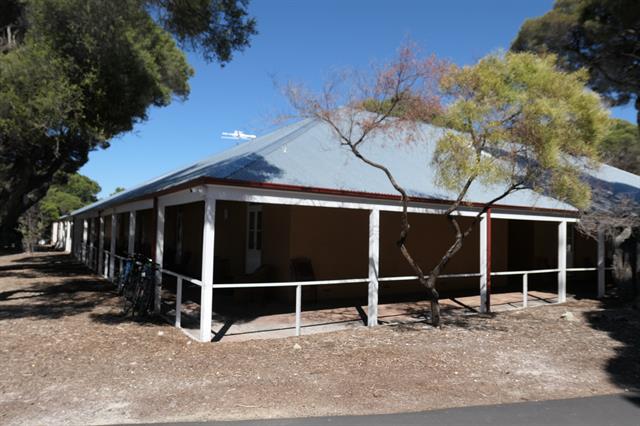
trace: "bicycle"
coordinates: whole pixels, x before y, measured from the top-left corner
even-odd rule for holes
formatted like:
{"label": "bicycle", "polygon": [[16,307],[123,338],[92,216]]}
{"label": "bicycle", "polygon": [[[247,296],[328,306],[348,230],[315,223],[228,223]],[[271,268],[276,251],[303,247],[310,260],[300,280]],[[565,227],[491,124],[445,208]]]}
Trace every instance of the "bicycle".
{"label": "bicycle", "polygon": [[142,317],[146,316],[153,312],[155,296],[155,273],[157,269],[157,265],[152,262],[152,260],[140,255],[136,255],[132,260],[131,265],[131,269],[128,274],[128,278],[124,283],[122,292],[123,298],[123,314]]}

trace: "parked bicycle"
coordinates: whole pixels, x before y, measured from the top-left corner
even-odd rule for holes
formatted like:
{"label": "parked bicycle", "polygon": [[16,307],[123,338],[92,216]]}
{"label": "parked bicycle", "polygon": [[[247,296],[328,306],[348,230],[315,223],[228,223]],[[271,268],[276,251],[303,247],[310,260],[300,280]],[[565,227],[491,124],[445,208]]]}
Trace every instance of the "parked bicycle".
{"label": "parked bicycle", "polygon": [[157,270],[157,266],[152,260],[141,255],[135,255],[125,260],[121,277],[121,282],[118,282],[119,290],[123,297],[123,314],[141,317],[149,316],[153,311],[155,291],[155,274]]}

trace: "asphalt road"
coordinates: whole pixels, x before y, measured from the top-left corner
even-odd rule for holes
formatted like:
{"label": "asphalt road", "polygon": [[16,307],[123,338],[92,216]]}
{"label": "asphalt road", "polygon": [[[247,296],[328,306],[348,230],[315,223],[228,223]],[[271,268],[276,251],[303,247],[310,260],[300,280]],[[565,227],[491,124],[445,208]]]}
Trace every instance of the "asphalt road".
{"label": "asphalt road", "polygon": [[480,406],[438,410],[425,412],[378,415],[284,419],[245,421],[193,423],[183,423],[182,425],[237,426],[323,426],[327,425],[368,426],[390,425],[399,426],[412,426],[489,425],[493,426],[530,425],[552,425],[573,426],[640,425],[640,395],[627,393],[621,394],[572,399],[485,406]]}

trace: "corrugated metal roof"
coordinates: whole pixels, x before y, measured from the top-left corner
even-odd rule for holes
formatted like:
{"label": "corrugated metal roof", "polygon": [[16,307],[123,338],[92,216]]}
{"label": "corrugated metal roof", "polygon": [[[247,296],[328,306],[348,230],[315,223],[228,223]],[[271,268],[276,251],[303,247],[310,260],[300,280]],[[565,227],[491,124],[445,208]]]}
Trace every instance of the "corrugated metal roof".
{"label": "corrugated metal roof", "polygon": [[[280,129],[188,166],[166,174],[126,191],[76,211],[72,215],[96,209],[100,210],[169,189],[196,179],[206,177],[258,183],[289,185],[331,190],[396,196],[397,194],[382,172],[365,164],[354,156],[347,147],[341,146],[337,137],[328,125],[320,121],[307,119]],[[370,139],[360,148],[364,155],[387,166],[410,196],[436,200],[452,200],[457,195],[436,186],[434,172],[431,167],[435,142],[445,130],[425,124],[419,134],[410,144],[401,136],[392,141],[378,136]],[[576,211],[572,206],[549,197],[524,189],[507,197],[498,204],[530,208],[558,209]],[[640,177],[622,171],[609,166],[604,166],[595,172],[594,177],[627,188],[634,188],[640,195]],[[489,187],[476,183],[470,189],[465,201],[483,204],[501,194],[503,188],[495,186]]]}

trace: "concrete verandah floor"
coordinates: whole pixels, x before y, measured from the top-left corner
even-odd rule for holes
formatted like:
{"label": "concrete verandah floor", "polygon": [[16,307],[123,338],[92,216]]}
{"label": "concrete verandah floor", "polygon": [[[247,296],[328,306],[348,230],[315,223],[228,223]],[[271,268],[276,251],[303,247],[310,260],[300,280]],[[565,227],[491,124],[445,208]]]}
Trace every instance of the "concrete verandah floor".
{"label": "concrete verandah floor", "polygon": [[[267,339],[289,337],[295,335],[295,313],[291,312],[256,315],[251,317],[235,315],[224,315],[214,312],[212,326],[214,341],[239,341],[255,339]],[[367,306],[354,306],[314,309],[303,306],[301,317],[301,334],[305,335],[361,327],[367,324]],[[379,324],[393,324],[427,322],[430,308],[428,301],[417,301],[380,304],[378,308]],[[439,300],[443,318],[459,315],[471,315],[479,312],[481,296],[453,297]],[[491,294],[491,312],[501,312],[522,308],[522,293],[517,292]],[[195,304],[182,305],[182,327],[191,335],[196,336],[199,325],[199,305]],[[528,307],[552,304],[557,302],[557,294],[543,291],[529,291],[528,296]],[[163,300],[163,313],[173,321],[175,314],[175,303],[170,296]]]}

